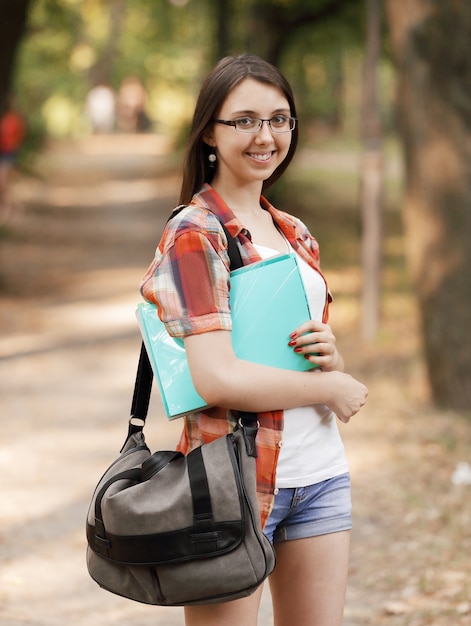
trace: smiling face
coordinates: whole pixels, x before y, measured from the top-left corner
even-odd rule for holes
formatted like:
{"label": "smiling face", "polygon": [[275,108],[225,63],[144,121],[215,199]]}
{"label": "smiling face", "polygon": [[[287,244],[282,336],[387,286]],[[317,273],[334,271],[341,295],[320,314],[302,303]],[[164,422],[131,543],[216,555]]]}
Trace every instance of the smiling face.
{"label": "smiling face", "polygon": [[[265,121],[258,133],[243,133],[236,131],[234,127],[216,123],[212,124],[205,136],[205,141],[215,149],[217,156],[217,169],[212,183],[214,187],[231,185],[240,186],[261,186],[272,174],[287,156],[292,137],[292,132],[273,133]],[[276,87],[247,77],[230,91],[216,118],[232,121],[245,116],[270,119],[277,115],[283,115],[289,117],[291,113],[288,101],[282,91]]]}

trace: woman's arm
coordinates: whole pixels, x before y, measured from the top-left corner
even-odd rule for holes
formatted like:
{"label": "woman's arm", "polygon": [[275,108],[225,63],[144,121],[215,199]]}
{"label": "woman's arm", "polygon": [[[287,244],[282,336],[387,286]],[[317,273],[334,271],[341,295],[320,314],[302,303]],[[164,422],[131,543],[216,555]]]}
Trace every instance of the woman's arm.
{"label": "woman's arm", "polygon": [[367,395],[366,387],[349,375],[339,371],[322,371],[314,370],[307,372],[289,371],[248,362],[237,358],[232,348],[231,333],[227,331],[214,331],[187,337],[184,342],[194,386],[198,392],[208,404],[228,407],[237,410],[259,412],[292,408],[320,403],[328,405],[341,421],[347,422],[365,403]]}

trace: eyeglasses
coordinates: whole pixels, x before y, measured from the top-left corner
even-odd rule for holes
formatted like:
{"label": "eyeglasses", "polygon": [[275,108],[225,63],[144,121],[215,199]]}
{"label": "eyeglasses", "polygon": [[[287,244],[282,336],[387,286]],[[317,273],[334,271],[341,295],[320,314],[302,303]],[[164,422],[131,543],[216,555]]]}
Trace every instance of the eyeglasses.
{"label": "eyeglasses", "polygon": [[279,133],[290,132],[295,128],[297,118],[292,117],[288,117],[284,115],[277,115],[269,119],[264,119],[247,116],[239,118],[235,120],[227,120],[215,119],[214,122],[234,127],[236,131],[243,133],[256,133],[260,131],[264,122],[267,122],[270,129],[273,133]]}

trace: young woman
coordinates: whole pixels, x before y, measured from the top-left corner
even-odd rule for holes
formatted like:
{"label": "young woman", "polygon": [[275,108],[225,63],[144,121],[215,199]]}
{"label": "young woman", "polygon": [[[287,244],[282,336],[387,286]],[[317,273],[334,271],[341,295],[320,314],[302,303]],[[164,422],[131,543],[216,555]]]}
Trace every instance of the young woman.
{"label": "young woman", "polygon": [[[183,338],[195,387],[211,408],[185,417],[179,449],[185,453],[232,430],[240,410],[259,414],[257,480],[261,518],[265,533],[274,544],[278,564],[269,579],[276,626],[341,626],[348,568],[351,509],[348,467],[335,419],[347,422],[366,402],[367,388],[343,371],[343,361],[327,319],[330,295],[319,265],[318,244],[299,220],[276,209],[260,194],[284,172],[295,152],[298,128],[291,87],[277,69],[257,57],[244,55],[221,59],[201,87],[188,142],[180,200],[186,207],[169,222],[141,286],[145,298],[156,303],[170,334]],[[229,264],[227,241],[219,219],[238,242],[244,265],[281,253],[296,252],[309,300],[312,319],[293,329],[288,344],[319,368],[306,372],[288,371],[239,360],[232,350],[229,299]],[[186,626],[256,626],[261,589],[250,597],[216,605],[185,607]]]}

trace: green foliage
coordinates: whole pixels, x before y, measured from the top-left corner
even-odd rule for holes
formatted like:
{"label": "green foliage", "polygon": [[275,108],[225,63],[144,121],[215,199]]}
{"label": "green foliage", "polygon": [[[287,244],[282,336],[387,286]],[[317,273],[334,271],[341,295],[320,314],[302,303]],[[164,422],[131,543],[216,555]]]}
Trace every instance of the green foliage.
{"label": "green foliage", "polygon": [[[295,36],[290,39],[290,45],[286,47],[280,63],[290,77],[292,85],[299,96],[299,113],[302,118],[321,120],[335,127],[339,127],[345,120],[345,100],[348,76],[353,77],[348,71],[352,69],[351,60],[355,61],[353,67],[354,73],[361,62],[361,53],[364,37],[363,27],[364,17],[364,2],[352,2],[333,17],[312,24],[308,23],[297,30]],[[304,3],[297,3],[292,0],[287,0],[284,4],[292,6],[293,19],[299,17],[302,10],[306,13],[327,5],[326,0],[314,0]]]}
{"label": "green foliage", "polygon": [[[80,133],[84,129],[83,108],[87,93],[92,86],[96,75],[117,90],[124,77],[134,75],[139,76],[149,90],[151,111],[164,126],[173,127],[172,121],[167,119],[175,108],[174,100],[188,100],[188,93],[205,72],[205,62],[210,53],[207,19],[195,2],[189,2],[187,8],[164,0],[134,0],[132,4],[119,0],[36,0],[31,8],[27,33],[19,54],[16,89],[21,107],[27,114],[33,135],[45,126],[48,132],[60,135]],[[186,117],[185,106],[176,105],[177,116]]]}
{"label": "green foliage", "polygon": [[[97,80],[108,82],[116,91],[126,76],[138,76],[147,88],[149,96],[148,110],[157,130],[179,136],[187,124],[201,80],[216,56],[217,12],[211,0],[103,0],[32,0],[27,33],[20,51],[16,81],[18,100],[29,121],[31,138],[39,138],[43,132],[59,135],[78,134],[88,130],[84,113],[85,96]],[[262,22],[278,24],[278,33],[268,31],[268,37],[280,38],[281,50],[279,66],[292,82],[298,100],[300,117],[304,120],[320,120],[334,128],[344,126],[349,111],[359,108],[359,93],[350,87],[348,79],[354,61],[354,83],[358,86],[357,76],[364,36],[364,0],[226,0],[229,11],[229,21],[227,49],[232,53],[257,50],[257,42],[263,38],[257,29]]]}

